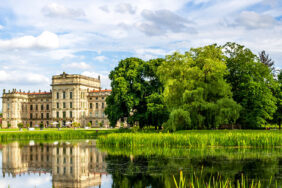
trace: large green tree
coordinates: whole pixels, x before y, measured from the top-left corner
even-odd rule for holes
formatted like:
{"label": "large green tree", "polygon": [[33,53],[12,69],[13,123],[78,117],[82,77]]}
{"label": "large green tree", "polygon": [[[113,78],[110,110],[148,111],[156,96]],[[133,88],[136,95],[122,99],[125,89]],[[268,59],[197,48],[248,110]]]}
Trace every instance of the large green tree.
{"label": "large green tree", "polygon": [[224,45],[224,51],[226,58],[227,66],[229,73],[225,75],[227,82],[231,84],[232,88],[233,95],[233,99],[242,106],[242,110],[238,122],[239,123],[246,128],[254,128],[259,127],[267,122],[267,120],[271,120],[276,109],[276,99],[272,93],[275,85],[271,71],[271,67],[269,68],[267,64],[262,63],[257,56],[253,54],[251,50],[241,45],[234,43],[228,43]]}
{"label": "large green tree", "polygon": [[159,67],[158,74],[164,85],[164,100],[170,112],[169,120],[166,124],[167,128],[175,130],[180,129],[203,128],[216,128],[222,124],[233,124],[239,116],[240,106],[232,98],[231,87],[225,82],[224,77],[228,73],[221,48],[215,45],[211,45],[200,48],[192,49],[184,54],[175,53],[166,57],[166,61]]}
{"label": "large green tree", "polygon": [[112,89],[111,95],[106,99],[107,105],[105,112],[108,117],[112,126],[114,126],[118,120],[125,121],[132,125],[138,123],[141,128],[147,125],[153,125],[157,128],[159,126],[167,120],[168,113],[166,107],[163,103],[162,95],[163,88],[161,83],[156,75],[156,71],[158,67],[163,61],[163,59],[157,59],[146,62],[140,59],[136,58],[128,58],[120,61],[118,66],[110,73],[109,77],[111,81],[111,85]]}
{"label": "large green tree", "polygon": [[279,129],[281,129],[282,115],[282,71],[281,69],[277,77],[277,86],[275,91],[274,94],[277,100],[276,104],[277,108],[276,113],[275,111],[274,117],[272,122],[275,123],[277,123],[279,125]]}

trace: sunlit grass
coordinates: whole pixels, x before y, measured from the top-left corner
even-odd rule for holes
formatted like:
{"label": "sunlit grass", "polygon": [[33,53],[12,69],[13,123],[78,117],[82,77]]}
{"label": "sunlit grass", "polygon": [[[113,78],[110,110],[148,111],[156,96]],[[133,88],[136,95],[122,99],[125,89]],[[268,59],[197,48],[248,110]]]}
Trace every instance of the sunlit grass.
{"label": "sunlit grass", "polygon": [[70,129],[60,129],[62,130],[54,129],[46,129],[42,131],[40,130],[29,131],[25,130],[19,131],[0,131],[0,142],[10,141],[11,140],[27,140],[31,139],[36,140],[43,140],[64,139],[93,139],[97,138],[98,135],[101,135],[116,132],[114,131],[118,131],[114,129],[108,130],[92,130],[76,129],[78,130]]}
{"label": "sunlit grass", "polygon": [[160,147],[195,147],[218,146],[227,146],[250,147],[271,147],[282,146],[282,131],[278,131],[258,130],[255,131],[251,130],[241,130],[237,131],[233,130],[210,130],[206,131],[184,131],[173,133],[114,133],[98,137],[98,144],[103,145],[108,145],[120,147],[128,146],[135,147],[145,146]]}
{"label": "sunlit grass", "polygon": [[[250,179],[242,174],[241,173],[241,178],[236,181],[231,180],[233,179],[226,178],[222,178],[219,174],[216,176],[212,176],[207,180],[206,180],[202,177],[202,173],[198,176],[197,177],[196,173],[190,175],[189,179],[185,178],[182,171],[180,171],[180,175],[178,180],[173,176],[174,183],[176,188],[204,188],[202,187],[211,188],[261,188],[266,186],[262,185],[261,181],[256,179]],[[278,181],[272,182],[272,179],[270,179],[268,183],[268,187],[273,187],[278,188]]]}

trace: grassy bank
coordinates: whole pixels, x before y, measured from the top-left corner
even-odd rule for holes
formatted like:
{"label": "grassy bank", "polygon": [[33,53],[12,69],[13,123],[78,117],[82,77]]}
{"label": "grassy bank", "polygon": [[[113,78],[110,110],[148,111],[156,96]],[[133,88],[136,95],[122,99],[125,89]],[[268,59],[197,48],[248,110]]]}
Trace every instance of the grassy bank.
{"label": "grassy bank", "polygon": [[149,147],[153,146],[160,147],[195,147],[218,146],[228,146],[261,147],[271,147],[282,146],[282,131],[255,130],[210,130],[208,131],[184,131],[173,133],[114,133],[106,135],[100,136],[99,135],[98,142],[99,145],[106,145],[110,146],[123,147],[127,146],[136,147],[145,146]]}
{"label": "grassy bank", "polygon": [[47,130],[47,129],[42,131],[38,130],[32,131],[25,131],[27,130],[21,131],[0,131],[0,142],[2,142],[14,140],[30,140],[28,139],[37,140],[45,140],[64,139],[92,139],[97,138],[98,135],[103,135],[115,132],[116,131],[115,129],[107,130],[75,130],[67,129],[59,130],[55,129]]}

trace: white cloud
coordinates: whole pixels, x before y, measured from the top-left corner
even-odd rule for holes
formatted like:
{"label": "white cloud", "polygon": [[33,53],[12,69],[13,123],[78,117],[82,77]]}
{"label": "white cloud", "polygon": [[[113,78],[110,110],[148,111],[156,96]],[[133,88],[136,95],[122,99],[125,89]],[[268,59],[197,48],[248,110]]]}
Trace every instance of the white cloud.
{"label": "white cloud", "polygon": [[105,56],[98,56],[94,57],[94,60],[101,61],[103,61],[107,59],[107,57]]}
{"label": "white cloud", "polygon": [[124,13],[135,14],[136,10],[137,9],[130,4],[128,3],[123,3],[116,5],[115,10],[115,11],[119,13]]}
{"label": "white cloud", "polygon": [[146,21],[144,22],[139,23],[138,26],[139,30],[150,36],[157,35],[162,35],[167,33],[168,32],[173,32],[177,33],[181,32],[196,33],[196,29],[188,25],[194,24],[193,23],[193,22],[176,14],[169,10],[165,9],[161,9],[161,10],[154,11],[148,10],[143,10],[141,14],[142,16]]}
{"label": "white cloud", "polygon": [[50,3],[42,8],[42,12],[43,12],[45,16],[55,17],[68,18],[75,18],[84,17],[85,15],[84,11],[81,9],[76,9],[66,8],[65,6],[57,4],[58,3]]}
{"label": "white cloud", "polygon": [[92,67],[88,64],[84,62],[72,62],[74,63],[64,64],[62,65],[64,69],[65,68],[80,69],[88,69]]}
{"label": "white cloud", "polygon": [[31,36],[29,35],[21,37],[8,40],[0,40],[0,47],[3,48],[9,48],[7,49],[14,48],[20,49],[27,48],[40,48],[45,49],[58,48],[59,46],[59,39],[57,35],[51,32],[45,31],[42,34],[37,37]]}
{"label": "white cloud", "polygon": [[273,27],[276,23],[275,19],[272,16],[268,15],[259,14],[255,12],[251,11],[243,11],[239,16],[237,20],[237,25],[242,26],[248,29],[254,29],[265,28],[269,28]]}
{"label": "white cloud", "polygon": [[4,70],[0,71],[0,83],[4,83],[6,82],[16,84],[24,84],[22,85],[31,84],[47,84],[50,82],[50,78],[49,78],[44,75],[30,72],[12,71],[2,71]]}
{"label": "white cloud", "polygon": [[0,30],[4,28],[4,26],[0,25]]}
{"label": "white cloud", "polygon": [[108,79],[108,74],[106,73],[99,74],[99,73],[91,71],[85,71],[81,73],[83,74],[81,75],[83,75],[96,78],[99,76],[100,76],[101,82],[101,86],[102,88],[106,88],[108,89],[112,87],[110,86],[111,82],[109,78]]}
{"label": "white cloud", "polygon": [[104,5],[98,8],[102,9],[101,10],[107,13],[109,13],[110,12],[108,6],[106,5]]}

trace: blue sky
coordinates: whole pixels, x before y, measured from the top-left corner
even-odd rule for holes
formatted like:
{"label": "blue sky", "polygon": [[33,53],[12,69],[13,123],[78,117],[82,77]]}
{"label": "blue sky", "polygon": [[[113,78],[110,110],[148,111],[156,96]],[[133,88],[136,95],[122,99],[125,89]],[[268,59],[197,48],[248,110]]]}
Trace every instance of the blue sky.
{"label": "blue sky", "polygon": [[14,88],[25,90],[50,90],[51,76],[64,72],[96,76],[101,75],[103,88],[110,88],[108,77],[109,72],[118,64],[119,60],[133,56],[142,58],[146,60],[151,58],[162,57],[175,51],[183,52],[192,47],[197,47],[214,43],[223,44],[229,41],[240,43],[251,49],[256,53],[264,49],[275,61],[277,67],[282,67],[282,0],[176,0],[137,0],[133,1],[111,0],[104,1],[100,0],[9,0],[0,0],[0,95],[4,88],[8,90]]}

